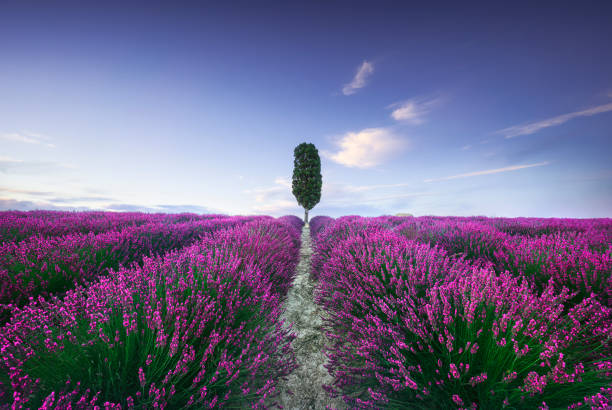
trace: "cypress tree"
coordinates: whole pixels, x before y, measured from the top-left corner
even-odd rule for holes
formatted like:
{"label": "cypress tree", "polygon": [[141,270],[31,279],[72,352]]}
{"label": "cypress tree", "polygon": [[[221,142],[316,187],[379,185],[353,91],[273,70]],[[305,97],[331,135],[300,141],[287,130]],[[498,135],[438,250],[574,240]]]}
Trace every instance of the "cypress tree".
{"label": "cypress tree", "polygon": [[311,143],[301,143],[294,149],[294,166],[292,184],[292,192],[300,206],[305,209],[304,223],[308,223],[308,211],[314,207],[320,200],[321,194],[322,180],[320,159],[317,148]]}

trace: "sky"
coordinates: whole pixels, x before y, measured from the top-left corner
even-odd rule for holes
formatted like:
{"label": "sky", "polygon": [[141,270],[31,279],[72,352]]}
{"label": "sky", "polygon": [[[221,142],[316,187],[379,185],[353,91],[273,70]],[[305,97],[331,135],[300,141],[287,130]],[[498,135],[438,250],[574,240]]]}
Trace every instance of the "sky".
{"label": "sky", "polygon": [[309,215],[381,215],[388,214],[587,218],[612,216],[612,2],[464,2],[415,4],[388,1],[230,2],[76,2],[3,0],[0,4],[0,210],[55,209],[286,215],[303,213],[291,192],[294,147],[303,142],[313,142],[320,152],[323,183],[321,200]]}

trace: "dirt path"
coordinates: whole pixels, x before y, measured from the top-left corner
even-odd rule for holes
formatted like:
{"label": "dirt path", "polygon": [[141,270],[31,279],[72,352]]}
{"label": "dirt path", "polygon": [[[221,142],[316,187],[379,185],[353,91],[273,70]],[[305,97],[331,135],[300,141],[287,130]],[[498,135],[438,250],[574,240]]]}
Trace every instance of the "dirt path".
{"label": "dirt path", "polygon": [[[339,399],[333,399],[321,388],[322,384],[330,384],[332,379],[324,365],[327,361],[322,349],[327,341],[322,329],[322,320],[323,310],[315,304],[313,293],[316,284],[310,278],[311,259],[312,253],[310,232],[308,224],[302,229],[300,258],[295,279],[292,287],[289,291],[284,307],[284,312],[281,317],[287,323],[294,322],[293,331],[298,334],[293,344],[299,366],[279,388],[281,393],[278,399],[285,409],[347,409],[346,405]],[[295,394],[291,395],[287,391],[291,391]]]}

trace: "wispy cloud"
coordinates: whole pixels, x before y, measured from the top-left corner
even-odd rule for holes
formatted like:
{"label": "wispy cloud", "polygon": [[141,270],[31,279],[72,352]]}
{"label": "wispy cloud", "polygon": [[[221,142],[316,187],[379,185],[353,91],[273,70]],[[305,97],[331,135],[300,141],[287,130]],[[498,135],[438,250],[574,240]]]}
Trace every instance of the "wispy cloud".
{"label": "wispy cloud", "polygon": [[342,90],[343,94],[348,96],[356,93],[358,89],[362,88],[367,84],[367,79],[374,71],[374,67],[372,63],[365,60],[359,67],[352,81],[344,86]]}
{"label": "wispy cloud", "polygon": [[189,213],[206,214],[217,213],[210,209],[210,208],[198,205],[184,204],[179,205],[157,205],[156,207],[162,211],[160,212],[181,213],[187,212]]}
{"label": "wispy cloud", "polygon": [[255,205],[253,209],[255,213],[264,214],[277,215],[288,214],[296,211],[300,209],[298,205],[295,200],[285,199],[279,199],[266,203],[260,203]]}
{"label": "wispy cloud", "polygon": [[22,189],[18,189],[6,187],[0,187],[0,194],[16,194],[32,196],[41,196],[46,197],[55,195],[55,193],[54,192],[46,191],[26,190]]}
{"label": "wispy cloud", "polygon": [[[415,183],[402,183],[363,185],[355,185],[332,182],[324,179],[322,189],[321,201],[314,209],[314,214],[325,214],[330,210],[335,216],[350,213],[359,213],[361,209],[367,209],[370,215],[387,213],[410,208],[415,202],[427,197],[438,195],[437,193],[427,191],[413,192],[402,188],[414,187]],[[286,177],[279,177],[274,180],[274,184],[269,187],[251,189],[243,192],[254,196],[251,211],[255,213],[260,213],[278,216],[286,214],[301,214],[302,210],[297,203],[291,192],[290,179]]]}
{"label": "wispy cloud", "polygon": [[262,187],[245,190],[244,193],[254,195],[253,200],[254,204],[252,205],[251,212],[262,214],[280,215],[298,211],[300,209],[291,191],[291,179],[288,177],[276,177],[274,180],[274,185],[269,187]]}
{"label": "wispy cloud", "polygon": [[396,188],[412,186],[414,184],[404,183],[400,183],[396,184],[389,184],[367,185],[360,186],[348,185],[344,186],[344,189],[348,192],[354,193],[361,192],[365,192],[382,189]]}
{"label": "wispy cloud", "polygon": [[0,139],[10,141],[25,143],[30,144],[41,145],[52,148],[56,146],[50,142],[51,138],[43,134],[26,131],[21,132],[5,133],[0,134]]}
{"label": "wispy cloud", "polygon": [[392,111],[391,116],[394,120],[409,122],[413,124],[420,124],[425,121],[424,117],[437,105],[442,102],[442,98],[435,98],[433,99],[412,99],[397,103],[391,104],[387,108],[396,108]]}
{"label": "wispy cloud", "polygon": [[275,184],[276,184],[282,187],[292,188],[292,182],[290,178],[286,177],[278,177],[274,179]]}
{"label": "wispy cloud", "polygon": [[76,169],[77,167],[72,164],[64,163],[53,161],[26,161],[4,156],[0,156],[0,173],[5,173],[34,174],[39,174],[69,169]]}
{"label": "wispy cloud", "polygon": [[[321,202],[315,208],[315,213],[325,209],[334,208],[351,209],[354,213],[356,208],[364,204],[370,204],[381,208],[376,209],[389,209],[389,205],[401,200],[404,204],[409,200],[424,196],[437,195],[430,192],[407,192],[397,189],[415,185],[412,183],[380,184],[374,185],[350,185],[323,181]],[[285,177],[277,177],[274,181],[274,185],[269,187],[251,189],[243,192],[254,195],[254,204],[252,208],[252,212],[275,215],[281,215],[291,213],[300,213],[301,209],[297,203],[291,192],[290,178]]]}
{"label": "wispy cloud", "polygon": [[[42,209],[47,210],[76,211],[86,211],[99,210],[110,211],[133,212],[162,213],[185,213],[183,212],[202,214],[219,213],[209,208],[196,205],[158,205],[150,206],[126,203],[112,203],[105,206],[103,205],[86,206],[70,204],[71,200],[60,200],[52,199],[48,201],[28,200],[20,200],[0,197],[0,211],[13,210],[18,210],[25,211]],[[69,198],[77,201],[83,199],[92,200],[92,198]],[[103,198],[95,198],[96,202]],[[67,205],[56,205],[56,203],[59,203]]]}
{"label": "wispy cloud", "polygon": [[329,212],[334,215],[353,214],[361,213],[360,209],[367,208],[367,214],[372,215],[391,214],[399,212],[410,212],[416,206],[429,198],[437,196],[440,194],[429,190],[415,191],[406,188],[414,187],[416,183],[403,183],[368,185],[353,185],[324,181],[323,185],[321,202],[315,209],[314,213],[325,214]]}
{"label": "wispy cloud", "polygon": [[86,202],[86,203],[99,202],[107,202],[115,200],[109,197],[95,196],[56,196],[46,199],[50,202],[55,203],[66,203],[70,204]]}
{"label": "wispy cloud", "polygon": [[32,201],[28,201],[4,198],[0,198],[0,211],[13,210],[27,211],[32,210],[51,210],[74,211],[81,211],[102,210],[99,208],[94,208],[83,206],[76,207],[72,206],[58,206],[48,202]]}
{"label": "wispy cloud", "polygon": [[545,128],[556,126],[563,124],[570,120],[578,117],[591,116],[598,114],[612,111],[612,102],[587,109],[561,115],[543,120],[522,125],[513,126],[496,131],[495,134],[501,134],[505,136],[505,138],[512,138],[523,135],[528,135],[533,134]]}
{"label": "wispy cloud", "polygon": [[472,147],[473,146],[469,144],[467,145],[463,145],[465,146],[461,147],[461,150],[465,151],[471,149]]}
{"label": "wispy cloud", "polygon": [[68,204],[83,203],[106,202],[111,202],[116,200],[108,196],[82,194],[81,192],[66,193],[49,191],[43,191],[31,189],[26,189],[6,187],[0,186],[0,196],[5,196],[12,199],[21,200],[25,198],[34,197],[36,201],[40,200],[49,202],[50,203],[64,203]]}
{"label": "wispy cloud", "polygon": [[[385,202],[398,200],[401,199],[413,198],[427,196],[434,196],[438,194],[430,192],[411,192],[409,193],[402,193],[390,195],[377,196],[373,197],[364,197],[359,199],[359,203],[376,203],[380,205]],[[348,200],[343,198],[337,198],[333,199],[325,200],[325,204],[336,205],[347,205],[356,203],[352,200]]]}
{"label": "wispy cloud", "polygon": [[150,206],[127,203],[113,203],[105,206],[105,210],[128,212],[166,213],[196,213],[200,214],[217,213],[208,208],[197,205],[184,204],[186,205],[156,205]]}
{"label": "wispy cloud", "polygon": [[254,198],[257,203],[263,203],[278,199],[279,196],[287,196],[287,192],[291,193],[291,180],[287,177],[276,177],[274,181],[274,186],[270,187],[260,188],[253,188],[242,191],[247,194],[253,194],[256,196]]}
{"label": "wispy cloud", "polygon": [[408,143],[406,140],[397,136],[389,128],[370,128],[355,132],[348,132],[335,143],[339,148],[338,152],[333,153],[326,151],[322,151],[322,155],[338,163],[349,167],[366,168],[370,168],[378,165],[407,147]]}
{"label": "wispy cloud", "polygon": [[479,171],[469,173],[461,174],[439,178],[427,179],[423,181],[427,183],[432,182],[450,180],[469,177],[485,175],[507,172],[519,170],[529,168],[542,166],[549,165],[548,161],[538,163],[512,166],[501,168]]}
{"label": "wispy cloud", "polygon": [[11,157],[4,156],[0,156],[0,165],[5,164],[11,164],[22,163],[23,161],[23,160],[11,158]]}

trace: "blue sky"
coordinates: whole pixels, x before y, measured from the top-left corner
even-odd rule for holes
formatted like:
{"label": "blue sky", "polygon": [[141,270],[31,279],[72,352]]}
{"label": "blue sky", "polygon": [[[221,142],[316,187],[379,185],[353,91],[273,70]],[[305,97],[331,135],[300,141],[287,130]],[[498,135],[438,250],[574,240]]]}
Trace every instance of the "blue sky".
{"label": "blue sky", "polygon": [[497,7],[487,3],[432,3],[429,7],[390,2],[309,2],[305,4],[234,2],[229,7],[216,3],[114,3],[7,1],[0,2],[0,209],[87,209],[213,212],[236,214],[303,214],[290,191],[294,147],[301,142],[314,142],[321,155],[324,186],[321,200],[311,215],[381,214],[523,216],[546,217],[612,217],[612,33],[612,2],[517,3]]}

